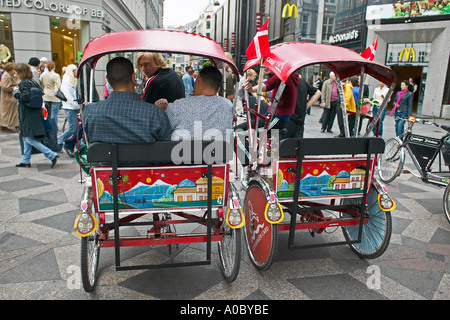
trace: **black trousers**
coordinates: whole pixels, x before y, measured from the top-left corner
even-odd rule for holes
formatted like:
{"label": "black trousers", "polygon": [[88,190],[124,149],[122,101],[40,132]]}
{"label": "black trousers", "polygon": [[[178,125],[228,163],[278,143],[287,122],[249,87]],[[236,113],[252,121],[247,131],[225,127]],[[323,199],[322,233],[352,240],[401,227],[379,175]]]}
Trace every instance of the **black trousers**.
{"label": "black trousers", "polygon": [[331,130],[336,116],[336,110],[338,102],[338,100],[334,101],[331,101],[330,104],[330,108],[324,108],[324,115],[322,125],[322,130]]}

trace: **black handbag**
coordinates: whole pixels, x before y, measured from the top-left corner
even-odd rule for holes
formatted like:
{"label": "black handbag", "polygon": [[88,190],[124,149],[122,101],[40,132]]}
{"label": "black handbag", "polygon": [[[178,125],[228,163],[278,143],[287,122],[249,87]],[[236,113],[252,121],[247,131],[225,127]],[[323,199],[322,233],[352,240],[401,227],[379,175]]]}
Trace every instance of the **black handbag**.
{"label": "black handbag", "polygon": [[58,90],[55,95],[57,98],[65,102],[66,100],[67,102],[67,99],[62,91],[58,89]]}

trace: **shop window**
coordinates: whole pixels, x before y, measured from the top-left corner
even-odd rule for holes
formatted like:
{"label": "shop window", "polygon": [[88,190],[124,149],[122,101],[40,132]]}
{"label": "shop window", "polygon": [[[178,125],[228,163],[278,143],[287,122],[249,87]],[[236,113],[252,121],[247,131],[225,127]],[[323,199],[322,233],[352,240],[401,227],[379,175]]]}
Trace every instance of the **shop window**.
{"label": "shop window", "polygon": [[11,15],[7,13],[0,13],[0,59],[3,63],[10,62],[14,61],[14,55],[12,34],[11,19]]}

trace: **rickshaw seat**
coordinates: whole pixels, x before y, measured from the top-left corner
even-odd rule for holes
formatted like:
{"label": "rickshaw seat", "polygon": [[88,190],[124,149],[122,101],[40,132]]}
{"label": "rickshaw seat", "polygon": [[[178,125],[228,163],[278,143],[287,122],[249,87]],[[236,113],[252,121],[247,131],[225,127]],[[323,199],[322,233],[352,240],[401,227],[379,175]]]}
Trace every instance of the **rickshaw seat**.
{"label": "rickshaw seat", "polygon": [[[231,144],[225,141],[160,141],[150,144],[117,144],[97,142],[90,145],[87,152],[87,159],[89,163],[93,163],[112,164],[113,160],[114,149],[116,148],[118,165],[147,165],[182,164],[186,165],[195,164],[203,164],[226,163],[232,159],[233,155],[233,150]],[[173,156],[178,156],[175,162]]]}
{"label": "rickshaw seat", "polygon": [[363,154],[373,154],[384,153],[385,143],[383,138],[375,137],[369,137],[365,138],[290,138],[280,141],[279,156],[285,158],[298,156],[300,151],[302,155],[306,156],[323,155],[340,155]]}

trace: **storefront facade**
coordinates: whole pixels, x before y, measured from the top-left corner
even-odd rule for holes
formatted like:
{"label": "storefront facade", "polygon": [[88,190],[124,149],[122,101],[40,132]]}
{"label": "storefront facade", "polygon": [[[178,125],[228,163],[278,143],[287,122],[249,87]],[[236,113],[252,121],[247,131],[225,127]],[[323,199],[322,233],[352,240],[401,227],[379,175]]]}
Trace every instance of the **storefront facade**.
{"label": "storefront facade", "polygon": [[[89,41],[95,37],[108,32],[126,30],[141,29],[145,27],[145,14],[141,17],[133,14],[123,1],[104,0],[74,1],[13,0],[0,0],[0,53],[2,61],[27,62],[30,57],[44,57],[55,62],[57,72],[61,73],[62,67],[79,61],[84,48]],[[145,11],[145,1],[138,2],[143,7],[135,9],[135,11]]]}
{"label": "storefront facade", "polygon": [[367,12],[367,45],[373,43],[378,35],[378,45],[374,61],[389,65],[397,74],[399,79],[396,90],[400,88],[400,81],[412,78],[417,87],[414,97],[414,113],[421,115],[450,118],[449,85],[450,35],[450,14],[427,7],[421,1],[414,3],[410,3],[409,10],[407,5],[398,8],[387,0],[383,0],[386,4],[380,5],[379,1],[372,5],[370,0]]}

